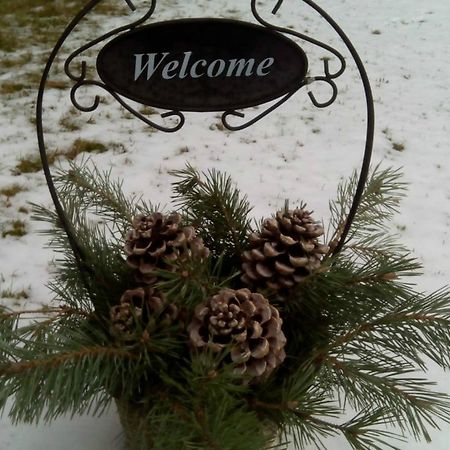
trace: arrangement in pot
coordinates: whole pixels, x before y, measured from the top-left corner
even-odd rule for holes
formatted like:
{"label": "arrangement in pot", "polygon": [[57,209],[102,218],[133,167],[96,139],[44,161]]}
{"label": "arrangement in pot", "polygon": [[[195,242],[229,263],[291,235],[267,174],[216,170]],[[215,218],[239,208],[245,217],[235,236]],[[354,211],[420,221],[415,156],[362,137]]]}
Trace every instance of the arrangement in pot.
{"label": "arrangement in pot", "polygon": [[38,311],[0,311],[0,406],[4,409],[9,398],[9,416],[16,422],[50,421],[63,413],[99,415],[115,402],[123,425],[124,444],[128,450],[255,450],[301,448],[313,444],[323,449],[322,438],[342,434],[354,450],[393,448],[408,435],[429,440],[428,427],[437,427],[436,419],[450,420],[450,400],[417,374],[430,359],[443,368],[450,368],[450,292],[442,289],[431,294],[417,293],[408,277],[419,272],[420,264],[389,234],[387,225],[406,189],[397,171],[376,169],[371,173],[352,229],[342,249],[336,251],[356,185],[356,176],[340,186],[336,200],[330,203],[331,215],[328,233],[306,205],[285,205],[268,218],[253,223],[250,206],[227,175],[214,171],[200,174],[190,166],[174,173],[172,211],[165,212],[137,198],[125,198],[120,183],[94,168],[73,166],[56,177],[57,188],[82,254],[83,265],[75,258],[56,212],[35,205],[35,217],[50,222],[50,244],[60,255],[55,261],[54,302]]}

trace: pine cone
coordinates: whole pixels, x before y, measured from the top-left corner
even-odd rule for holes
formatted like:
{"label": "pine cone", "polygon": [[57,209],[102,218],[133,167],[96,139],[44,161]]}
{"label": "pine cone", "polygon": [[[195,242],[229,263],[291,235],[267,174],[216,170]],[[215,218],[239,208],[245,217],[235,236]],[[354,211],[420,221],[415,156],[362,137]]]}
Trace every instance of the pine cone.
{"label": "pine cone", "polygon": [[188,328],[191,344],[196,348],[209,348],[215,352],[219,352],[227,346],[231,346],[230,359],[236,365],[235,372],[241,374],[246,374],[257,379],[268,376],[272,371],[282,363],[286,356],[284,349],[286,342],[285,335],[281,329],[282,321],[276,308],[269,304],[268,300],[259,293],[253,293],[246,289],[235,290],[225,289],[208,300],[206,304],[199,305],[196,309],[194,317]]}
{"label": "pine cone", "polygon": [[134,218],[132,224],[133,228],[127,233],[126,239],[125,252],[127,256],[127,264],[136,270],[136,281],[146,284],[153,284],[157,279],[153,274],[155,269],[175,270],[173,263],[185,261],[190,258],[202,260],[208,257],[209,251],[204,245],[202,239],[196,236],[194,228],[190,226],[184,227],[181,223],[181,215],[174,213],[167,216],[160,213],[154,213],[149,216],[139,215]]}
{"label": "pine cone", "polygon": [[122,296],[118,305],[113,306],[110,310],[111,330],[112,334],[125,341],[134,341],[138,335],[139,331],[154,331],[155,328],[167,327],[173,324],[178,318],[178,308],[173,304],[169,304],[163,296],[150,287],[138,288],[131,290],[127,290]]}
{"label": "pine cone", "polygon": [[322,258],[328,251],[328,247],[319,243],[317,238],[324,234],[323,227],[311,218],[311,213],[303,208],[277,212],[276,217],[264,220],[261,233],[251,233],[250,238],[251,248],[243,253],[243,261],[242,268],[244,275],[240,278],[245,284],[251,287],[266,287],[278,291],[284,289],[289,289],[293,287],[320,267]]}

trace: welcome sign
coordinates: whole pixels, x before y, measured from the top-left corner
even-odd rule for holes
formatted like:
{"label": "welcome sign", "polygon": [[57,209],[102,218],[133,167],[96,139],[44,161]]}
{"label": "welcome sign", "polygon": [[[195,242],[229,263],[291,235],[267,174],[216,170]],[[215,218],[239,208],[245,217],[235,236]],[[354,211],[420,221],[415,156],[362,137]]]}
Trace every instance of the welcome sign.
{"label": "welcome sign", "polygon": [[307,72],[308,64],[305,53],[295,42],[276,32],[260,26],[243,22],[220,19],[188,19],[157,23],[142,27],[121,35],[109,42],[100,52],[97,59],[97,71],[103,82],[120,95],[143,104],[165,109],[185,111],[225,111],[258,105],[278,98],[301,87]]}

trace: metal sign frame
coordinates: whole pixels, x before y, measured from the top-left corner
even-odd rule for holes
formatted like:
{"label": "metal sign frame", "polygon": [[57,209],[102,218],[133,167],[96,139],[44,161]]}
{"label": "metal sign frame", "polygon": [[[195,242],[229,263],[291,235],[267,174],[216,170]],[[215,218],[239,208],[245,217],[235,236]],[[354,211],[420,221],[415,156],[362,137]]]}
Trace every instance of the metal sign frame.
{"label": "metal sign frame", "polygon": [[[246,118],[243,112],[233,109],[222,112],[222,120],[224,127],[231,131],[238,131],[249,127],[270,114],[288,100],[303,87],[318,82],[328,83],[333,93],[327,102],[319,102],[312,91],[307,93],[315,108],[325,108],[333,104],[339,94],[335,80],[343,74],[346,68],[346,62],[342,54],[332,47],[316,39],[288,28],[277,26],[262,18],[258,10],[257,0],[250,0],[251,13],[258,24],[282,35],[292,36],[326,50],[339,60],[340,68],[332,73],[329,64],[329,57],[323,60],[323,74],[308,77],[294,90],[284,95],[256,116],[252,118]],[[173,110],[161,113],[161,118],[175,117],[179,120],[174,126],[170,127],[155,122],[137,111],[121,96],[105,84],[97,80],[87,80],[87,63],[83,59],[76,72],[71,64],[87,50],[122,33],[137,29],[151,18],[156,8],[157,0],[152,0],[148,11],[139,19],[127,25],[115,29],[84,45],[69,55],[64,64],[64,72],[74,83],[70,93],[71,102],[79,111],[90,112],[96,110],[100,103],[100,97],[96,95],[91,105],[81,105],[77,99],[77,91],[83,86],[95,86],[109,93],[125,109],[149,126],[163,132],[173,133],[181,129],[185,124],[185,117],[182,111]],[[83,18],[91,12],[102,0],[90,0],[68,25],[55,45],[47,61],[41,80],[37,97],[36,114],[37,134],[39,149],[46,181],[60,222],[66,233],[80,270],[84,272],[90,270],[85,261],[84,255],[58,196],[53,180],[47,156],[43,125],[43,100],[50,71],[60,50],[68,37]],[[341,237],[333,252],[334,255],[342,250],[359,206],[368,176],[373,147],[375,116],[373,98],[369,80],[363,63],[358,53],[348,37],[336,22],[319,6],[313,0],[297,0],[308,5],[327,21],[344,43],[352,57],[359,72],[365,94],[367,109],[367,123],[365,148],[357,186]],[[283,6],[284,0],[277,0],[271,12],[275,16]],[[124,0],[131,11],[137,10],[132,0]],[[229,121],[231,117],[242,119],[241,124],[233,124]]]}

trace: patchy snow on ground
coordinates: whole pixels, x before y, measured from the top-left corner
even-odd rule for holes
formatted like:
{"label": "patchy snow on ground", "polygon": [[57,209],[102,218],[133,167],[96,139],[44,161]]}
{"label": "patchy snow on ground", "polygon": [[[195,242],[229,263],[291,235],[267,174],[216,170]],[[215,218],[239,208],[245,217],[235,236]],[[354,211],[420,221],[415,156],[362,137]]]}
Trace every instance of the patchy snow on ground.
{"label": "patchy snow on ground", "polygon": [[[343,43],[323,19],[299,0],[286,0],[275,20],[338,48],[347,59],[348,69],[337,81],[339,96],[333,105],[324,109],[314,108],[304,90],[299,92],[283,106],[249,129],[239,132],[225,131],[216,113],[188,113],[185,127],[176,134],[167,134],[150,129],[105,94],[99,108],[91,113],[79,113],[70,105],[69,90],[47,90],[44,110],[46,138],[49,151],[66,149],[78,138],[100,141],[111,150],[92,157],[98,167],[112,170],[113,176],[123,178],[125,191],[140,193],[155,203],[167,204],[170,193],[170,170],[183,167],[188,162],[200,170],[214,168],[228,172],[255,207],[255,217],[271,215],[288,197],[293,205],[303,200],[327,223],[328,202],[334,195],[338,181],[360,167],[365,138],[365,99],[359,75]],[[446,0],[318,0],[319,4],[339,23],[360,53],[372,82],[377,116],[373,162],[402,168],[410,190],[392,226],[425,266],[424,276],[417,280],[420,289],[433,290],[448,283],[450,271],[450,154],[450,105],[449,90],[450,64],[450,2]],[[50,295],[46,287],[52,253],[45,247],[46,239],[38,234],[39,225],[30,221],[28,202],[52,204],[42,173],[13,174],[19,158],[37,154],[37,144],[32,119],[35,97],[34,91],[29,97],[2,97],[0,131],[0,188],[18,184],[24,189],[15,195],[0,197],[0,248],[0,292],[23,293],[14,300],[5,297],[0,301],[10,306],[13,301],[17,307],[48,303]],[[92,450],[120,448],[119,426],[116,413],[112,410],[101,418],[80,417],[61,419],[48,426],[12,426],[5,416],[0,419],[0,450]],[[226,17],[252,21],[249,0],[215,2],[204,0],[181,1],[161,0],[151,21],[184,17]],[[132,15],[124,6],[123,15],[98,22],[92,27],[88,19],[80,25],[64,47],[53,77],[62,79],[62,63],[72,49],[112,28],[139,18],[149,1],[136,1],[139,10]],[[442,423],[442,431],[434,431],[432,444],[409,442],[399,445],[400,449],[447,450],[450,437],[450,425]],[[322,74],[322,57],[329,55],[324,51],[302,41],[309,58],[311,75]],[[427,376],[437,382],[440,389],[450,393],[450,377],[431,365]],[[24,236],[18,237],[6,232],[16,220],[25,222]],[[260,13],[268,19],[276,0],[258,1]],[[326,447],[333,450],[349,449],[349,445],[334,437]],[[312,89],[319,99],[327,99],[329,92],[327,86],[313,85]],[[0,76],[0,82],[20,77],[21,73],[10,72]],[[98,92],[83,93],[87,101]],[[87,64],[94,66],[95,56]],[[153,120],[164,120],[153,114]]]}

